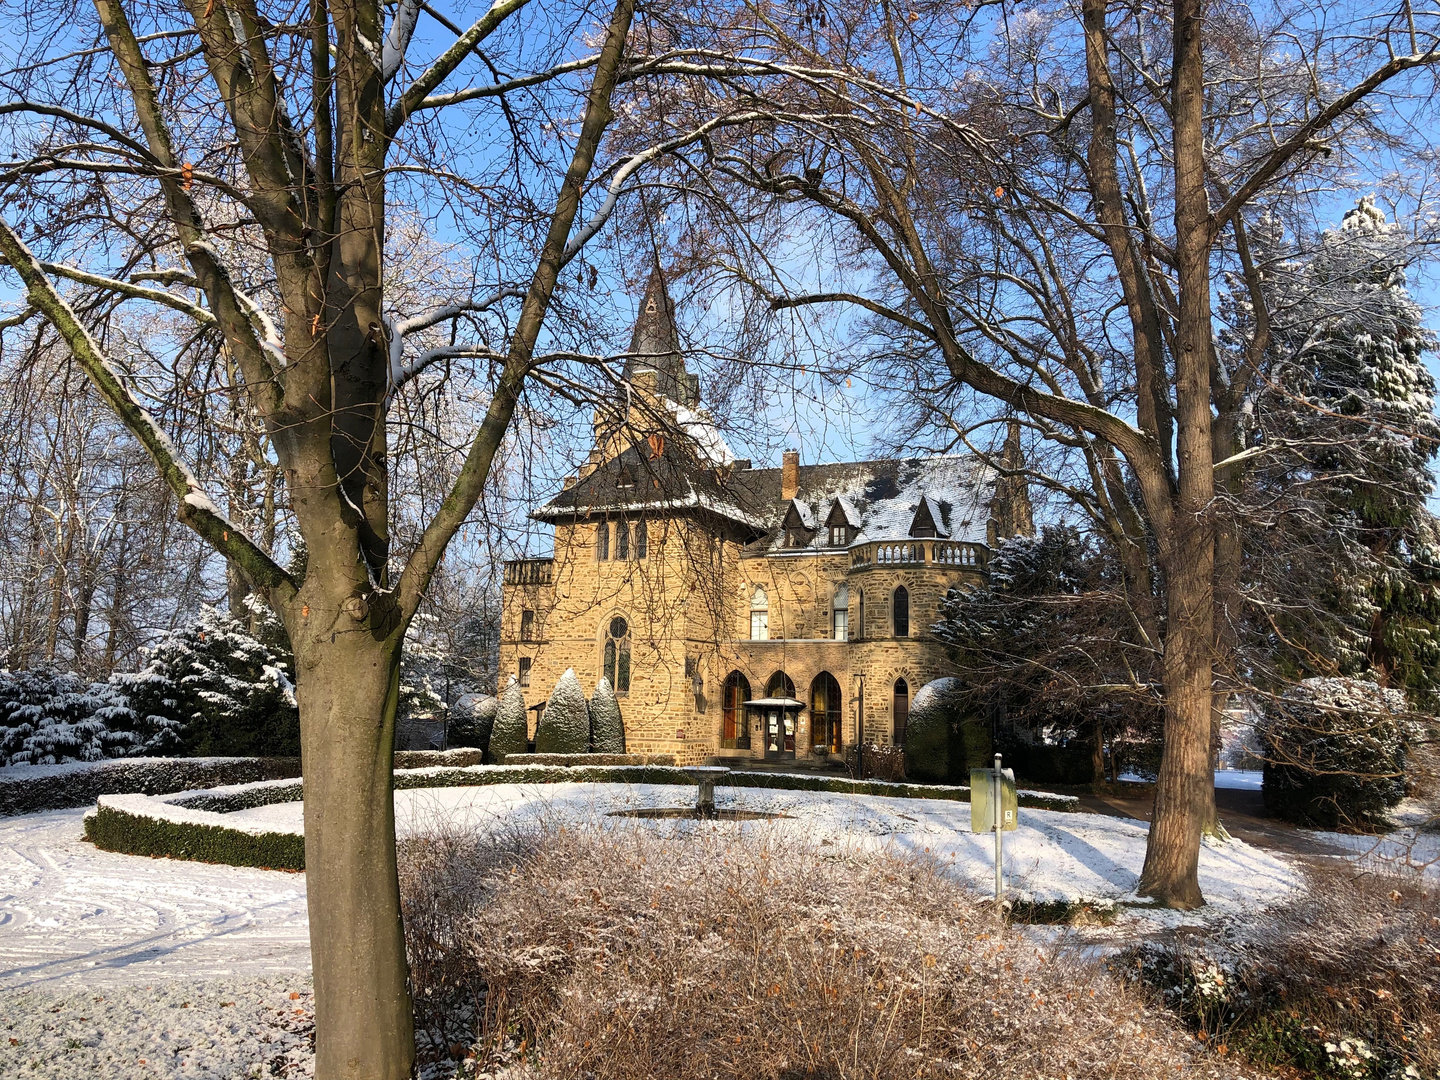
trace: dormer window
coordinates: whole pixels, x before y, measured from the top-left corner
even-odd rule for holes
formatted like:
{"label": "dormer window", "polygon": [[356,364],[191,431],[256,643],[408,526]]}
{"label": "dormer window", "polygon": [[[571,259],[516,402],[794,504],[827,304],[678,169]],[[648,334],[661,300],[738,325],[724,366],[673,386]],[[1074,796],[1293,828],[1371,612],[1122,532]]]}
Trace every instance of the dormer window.
{"label": "dormer window", "polygon": [[783,546],[788,549],[796,549],[808,547],[815,530],[814,520],[808,508],[797,500],[792,500],[782,523],[783,533]]}
{"label": "dormer window", "polygon": [[941,509],[932,498],[927,496],[916,506],[909,532],[910,536],[916,538],[928,538],[945,537],[950,535],[943,526]]}
{"label": "dormer window", "polygon": [[848,525],[842,524],[832,524],[829,528],[829,545],[832,547],[841,547],[846,546],[849,542],[850,538]]}
{"label": "dormer window", "polygon": [[843,498],[837,498],[832,504],[825,522],[828,532],[828,543],[830,547],[845,547],[850,543],[859,527],[858,518],[854,511]]}
{"label": "dormer window", "polygon": [[620,470],[616,482],[616,487],[622,489],[626,489],[635,487],[636,481],[633,473],[630,468],[626,467]]}
{"label": "dormer window", "polygon": [[807,538],[804,529],[799,527],[787,527],[785,531],[784,545],[788,548],[801,548],[807,546]]}

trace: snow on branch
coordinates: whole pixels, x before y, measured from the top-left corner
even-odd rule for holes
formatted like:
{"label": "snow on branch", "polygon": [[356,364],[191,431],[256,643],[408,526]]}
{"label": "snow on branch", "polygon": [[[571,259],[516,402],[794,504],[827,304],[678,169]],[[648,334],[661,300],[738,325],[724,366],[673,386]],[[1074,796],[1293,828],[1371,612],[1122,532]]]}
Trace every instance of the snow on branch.
{"label": "snow on branch", "polygon": [[151,288],[89,272],[62,264],[41,261],[38,266],[49,274],[108,291],[115,292],[130,298],[150,301],[184,313],[204,325],[213,326],[216,322],[213,314],[183,298],[164,290]]}
{"label": "snow on branch", "polygon": [[389,82],[400,69],[409,46],[420,10],[420,0],[400,0],[399,4],[383,43],[381,65],[381,77],[383,82]]}
{"label": "snow on branch", "polygon": [[489,296],[477,301],[463,301],[437,306],[421,314],[401,319],[386,319],[389,336],[389,378],[388,401],[406,383],[418,375],[427,367],[438,360],[488,352],[464,347],[452,347],[429,350],[407,364],[404,359],[404,348],[407,337],[465,313],[486,311],[505,298],[524,298],[526,291],[515,288],[501,288]]}
{"label": "snow on branch", "polygon": [[227,518],[204,492],[198,480],[163,429],[130,392],[118,370],[105,358],[103,351],[54,286],[37,259],[4,218],[0,216],[0,253],[26,284],[29,302],[52,322],[95,387],[101,392],[124,425],[138,438],[156,464],[164,481],[179,500],[178,517],[259,585],[282,590],[292,595],[296,587],[289,575]]}

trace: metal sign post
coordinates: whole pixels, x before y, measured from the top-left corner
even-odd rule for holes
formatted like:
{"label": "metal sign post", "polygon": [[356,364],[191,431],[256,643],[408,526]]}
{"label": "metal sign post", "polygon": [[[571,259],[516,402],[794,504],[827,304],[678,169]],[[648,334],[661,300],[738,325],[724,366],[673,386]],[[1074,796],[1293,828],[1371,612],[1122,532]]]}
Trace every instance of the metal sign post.
{"label": "metal sign post", "polygon": [[1013,771],[1001,768],[1001,755],[996,753],[994,769],[971,769],[972,832],[980,833],[993,831],[995,835],[995,887],[997,904],[1003,899],[1004,891],[1003,867],[1003,831],[1014,831],[1018,826],[1018,796]]}

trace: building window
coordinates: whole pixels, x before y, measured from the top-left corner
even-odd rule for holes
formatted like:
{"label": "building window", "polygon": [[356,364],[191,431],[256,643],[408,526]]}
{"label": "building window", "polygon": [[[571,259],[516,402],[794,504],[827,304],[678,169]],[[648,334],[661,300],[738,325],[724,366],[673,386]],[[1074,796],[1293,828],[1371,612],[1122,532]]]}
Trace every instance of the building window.
{"label": "building window", "polygon": [[817,747],[827,747],[836,754],[841,750],[842,740],[841,723],[842,715],[841,690],[835,678],[829,672],[821,672],[812,683],[811,694],[811,730],[812,744]]}
{"label": "building window", "polygon": [[786,528],[784,546],[791,549],[802,548],[807,546],[806,530],[798,526],[791,526]]}
{"label": "building window", "polygon": [[617,488],[633,488],[635,485],[635,476],[628,466],[622,468],[617,476],[616,485]]}
{"label": "building window", "polygon": [[862,589],[857,592],[857,606],[858,614],[856,626],[856,637],[862,639],[865,637],[865,616],[866,612],[865,603],[865,595]]}
{"label": "building window", "polygon": [[849,529],[847,524],[834,524],[830,526],[829,533],[830,537],[829,542],[830,546],[835,547],[842,547],[849,543]]}
{"label": "building window", "polygon": [[767,684],[766,697],[795,699],[795,688],[793,682],[785,672],[777,671],[772,676]]}
{"label": "building window", "polygon": [[893,743],[897,746],[904,746],[906,729],[908,722],[910,703],[910,692],[907,682],[903,679],[898,679],[894,685],[893,708]]}
{"label": "building window", "polygon": [[910,633],[910,614],[908,590],[903,586],[899,586],[894,590],[892,608],[894,637],[908,637]]}
{"label": "building window", "polygon": [[534,619],[535,613],[531,610],[523,610],[521,615],[520,630],[520,640],[523,642],[530,642],[534,640]]}
{"label": "building window", "polygon": [[848,588],[843,583],[837,587],[832,602],[832,635],[834,640],[845,641],[849,638]]}
{"label": "building window", "polygon": [[623,616],[616,616],[608,623],[603,653],[603,664],[604,674],[617,694],[628,692],[630,685],[631,663],[631,643],[628,624]]}
{"label": "building window", "polygon": [[615,556],[617,560],[629,560],[631,551],[629,523],[624,521],[616,521],[615,526]]}
{"label": "building window", "polygon": [[522,687],[529,687],[531,675],[532,659],[527,657],[520,657],[518,661],[518,684]]}
{"label": "building window", "polygon": [[610,532],[609,523],[602,521],[597,528],[596,537],[596,556],[599,561],[607,561],[610,556]]}
{"label": "building window", "polygon": [[732,671],[727,677],[724,687],[722,705],[723,710],[721,739],[723,748],[740,748],[741,744],[749,744],[744,705],[751,697],[751,689],[747,679],[738,671]]}
{"label": "building window", "polygon": [[763,587],[757,587],[751,601],[750,620],[750,640],[768,640],[768,597]]}
{"label": "building window", "polygon": [[635,524],[634,542],[633,546],[635,559],[640,560],[646,559],[648,555],[648,529],[646,520],[642,519]]}

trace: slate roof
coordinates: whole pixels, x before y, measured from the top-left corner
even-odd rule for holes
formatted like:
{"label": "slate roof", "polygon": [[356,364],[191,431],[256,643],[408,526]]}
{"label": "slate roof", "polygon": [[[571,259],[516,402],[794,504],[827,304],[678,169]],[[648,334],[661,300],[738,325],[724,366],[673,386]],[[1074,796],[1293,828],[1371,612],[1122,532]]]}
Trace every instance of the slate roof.
{"label": "slate roof", "polygon": [[[531,514],[534,519],[551,521],[600,513],[617,514],[705,512],[738,524],[750,539],[748,550],[757,553],[804,550],[784,547],[781,525],[793,502],[781,499],[782,469],[715,468],[709,465],[707,453],[684,440],[669,437],[657,458],[648,444],[641,443],[608,462]],[[849,546],[875,541],[907,539],[918,505],[927,498],[941,534],[957,541],[985,543],[995,477],[979,460],[966,456],[937,456],[799,467],[796,508],[814,531],[808,550],[827,548],[828,532],[822,527],[837,500],[846,518],[860,525]]]}

